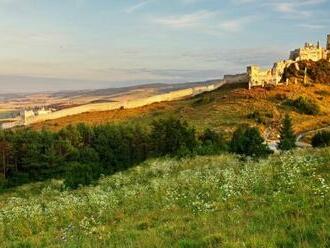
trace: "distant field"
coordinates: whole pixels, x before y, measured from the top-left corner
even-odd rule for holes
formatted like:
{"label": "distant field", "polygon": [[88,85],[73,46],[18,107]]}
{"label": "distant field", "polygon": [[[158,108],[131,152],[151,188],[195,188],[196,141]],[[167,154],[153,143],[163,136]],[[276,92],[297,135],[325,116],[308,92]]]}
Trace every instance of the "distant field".
{"label": "distant field", "polygon": [[[142,124],[149,124],[153,119],[169,116],[176,116],[187,121],[198,129],[209,127],[221,132],[230,133],[239,125],[245,123],[258,126],[263,130],[270,127],[271,128],[270,135],[276,136],[281,120],[285,113],[289,113],[292,117],[296,131],[301,132],[325,126],[330,125],[330,86],[326,85],[318,84],[308,87],[298,84],[297,85],[283,86],[271,89],[254,88],[250,91],[242,87],[226,86],[219,89],[213,92],[203,94],[195,98],[178,101],[159,103],[144,107],[135,109],[88,113],[72,116],[37,124],[33,126],[35,129],[47,128],[56,130],[70,124],[76,124],[80,122],[84,122],[92,125],[101,123],[133,121]],[[283,102],[288,99],[294,99],[300,96],[305,96],[314,101],[321,107],[321,114],[310,116],[296,112],[293,108],[284,105]],[[246,116],[254,112],[260,112],[263,119],[259,122]]]}

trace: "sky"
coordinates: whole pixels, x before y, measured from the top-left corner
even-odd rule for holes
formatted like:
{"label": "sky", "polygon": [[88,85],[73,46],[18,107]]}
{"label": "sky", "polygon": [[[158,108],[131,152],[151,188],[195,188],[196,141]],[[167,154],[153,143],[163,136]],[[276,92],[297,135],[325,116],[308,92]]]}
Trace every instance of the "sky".
{"label": "sky", "polygon": [[280,59],[287,59],[290,50],[300,47],[307,41],[312,42],[320,41],[325,46],[326,34],[330,33],[330,0],[148,0],[0,0],[0,93],[64,90],[119,87],[138,84],[186,82],[220,78],[225,74],[239,73],[244,72],[248,64],[258,64],[265,67]]}

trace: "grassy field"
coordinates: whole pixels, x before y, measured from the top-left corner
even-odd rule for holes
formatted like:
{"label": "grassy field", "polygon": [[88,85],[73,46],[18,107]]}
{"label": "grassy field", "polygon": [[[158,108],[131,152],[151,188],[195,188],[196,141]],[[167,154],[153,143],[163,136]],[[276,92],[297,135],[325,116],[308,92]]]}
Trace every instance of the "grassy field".
{"label": "grassy field", "polygon": [[257,162],[253,161],[243,161],[232,155],[222,155],[210,157],[198,157],[181,160],[166,159],[150,160],[128,171],[103,178],[94,186],[86,187],[73,191],[63,190],[63,182],[57,180],[26,185],[0,194],[0,247],[161,247],[263,247],[267,248],[278,247],[311,247],[324,248],[330,246],[330,217],[329,192],[330,148],[321,150],[302,150],[280,155],[274,155],[268,159]]}
{"label": "grassy field", "polygon": [[[225,133],[230,133],[238,126],[244,123],[258,126],[261,130],[270,129],[271,133],[275,138],[282,119],[286,112],[292,116],[295,128],[298,133],[330,125],[330,86],[322,84],[317,84],[307,87],[300,84],[293,84],[288,86],[282,86],[270,89],[255,88],[250,91],[242,87],[225,86],[213,92],[203,94],[194,98],[179,101],[159,103],[144,107],[135,109],[88,113],[45,122],[34,125],[34,128],[38,129],[45,128],[57,130],[69,124],[76,124],[80,122],[84,122],[92,125],[109,122],[119,122],[132,121],[144,124],[149,124],[154,119],[166,117],[170,115],[178,117],[187,121],[199,130],[206,128],[210,128]],[[305,96],[320,105],[321,113],[314,116],[310,116],[299,113],[293,108],[283,104],[286,99],[295,99],[300,96]],[[261,113],[262,119],[259,123],[246,117],[256,111]]]}

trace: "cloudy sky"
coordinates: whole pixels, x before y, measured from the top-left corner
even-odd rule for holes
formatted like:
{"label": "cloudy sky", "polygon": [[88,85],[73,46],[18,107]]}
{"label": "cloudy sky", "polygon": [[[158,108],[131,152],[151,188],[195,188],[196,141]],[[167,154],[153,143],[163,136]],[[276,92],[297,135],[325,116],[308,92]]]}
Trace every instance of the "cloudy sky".
{"label": "cloudy sky", "polygon": [[324,46],[326,33],[330,33],[330,0],[148,0],[0,0],[0,93],[20,91],[29,91],[115,87],[135,84],[161,82],[183,82],[219,78],[224,74],[243,72],[248,64],[258,64],[266,67],[276,60],[287,58],[289,50],[300,46],[306,41],[315,42],[320,39]]}

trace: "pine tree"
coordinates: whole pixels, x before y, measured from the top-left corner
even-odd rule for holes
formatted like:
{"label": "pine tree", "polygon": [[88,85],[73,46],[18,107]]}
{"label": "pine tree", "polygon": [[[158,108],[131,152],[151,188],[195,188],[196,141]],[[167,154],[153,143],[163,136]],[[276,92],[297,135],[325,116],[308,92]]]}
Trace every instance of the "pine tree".
{"label": "pine tree", "polygon": [[286,151],[293,149],[296,147],[296,140],[297,138],[293,130],[292,120],[291,119],[289,115],[287,114],[283,120],[282,125],[282,127],[280,133],[280,138],[279,149]]}

